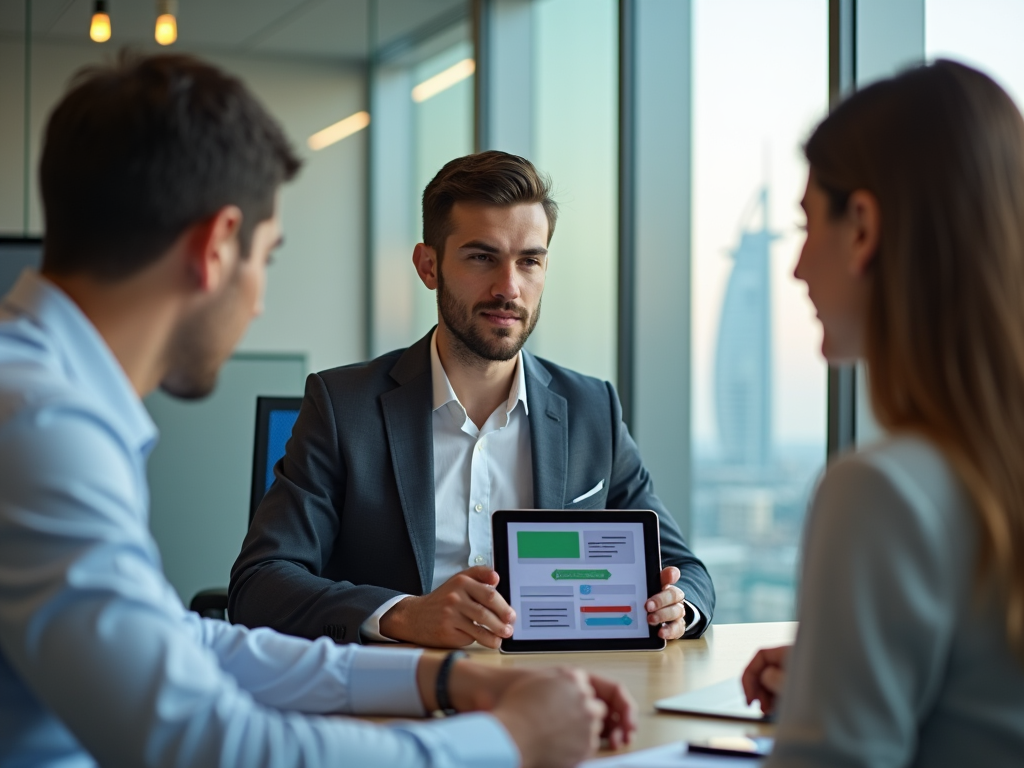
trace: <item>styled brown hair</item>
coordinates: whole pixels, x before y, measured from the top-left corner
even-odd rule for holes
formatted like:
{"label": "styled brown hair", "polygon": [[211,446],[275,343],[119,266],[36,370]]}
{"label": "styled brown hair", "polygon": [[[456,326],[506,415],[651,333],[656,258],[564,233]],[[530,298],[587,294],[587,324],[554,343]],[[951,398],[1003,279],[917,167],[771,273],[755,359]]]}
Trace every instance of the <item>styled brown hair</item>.
{"label": "styled brown hair", "polygon": [[45,218],[44,271],[59,273],[83,272],[105,279],[120,279],[139,271],[156,259],[190,226],[210,216],[225,205],[236,205],[244,214],[238,237],[242,258],[248,258],[253,228],[273,214],[276,189],[296,174],[300,164],[282,130],[240,80],[196,58],[178,54],[140,56],[124,50],[113,65],[82,68],[47,122],[40,168],[40,184]]}
{"label": "styled brown hair", "polygon": [[423,242],[435,249],[439,260],[443,255],[444,244],[451,233],[451,210],[456,202],[495,206],[541,203],[549,224],[548,239],[549,244],[554,232],[558,211],[557,203],[552,199],[550,180],[539,172],[530,161],[522,157],[504,152],[491,150],[458,158],[447,163],[435,176],[425,188],[422,199]]}
{"label": "styled brown hair", "polygon": [[941,60],[871,86],[850,97],[819,125],[804,148],[815,181],[828,193],[833,216],[844,213],[851,191],[867,190],[877,198],[881,214],[880,246],[869,268],[871,283],[865,346],[872,406],[880,423],[890,431],[916,431],[937,445],[952,464],[973,500],[979,524],[978,588],[995,586],[1005,607],[1007,637],[1011,646],[1024,661],[1024,120],[1010,97],[989,77],[964,65]]}

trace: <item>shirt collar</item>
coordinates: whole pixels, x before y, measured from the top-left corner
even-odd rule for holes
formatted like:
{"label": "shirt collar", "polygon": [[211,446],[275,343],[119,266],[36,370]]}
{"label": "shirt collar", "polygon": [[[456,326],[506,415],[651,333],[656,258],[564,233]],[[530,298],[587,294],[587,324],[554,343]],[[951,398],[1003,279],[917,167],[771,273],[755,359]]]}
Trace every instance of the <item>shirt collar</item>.
{"label": "shirt collar", "polygon": [[140,451],[148,454],[155,443],[158,433],[156,427],[117,359],[95,327],[76,304],[61,290],[34,270],[26,268],[2,303],[28,318],[42,329],[53,343],[53,350],[59,359],[66,375],[72,384],[102,407],[109,419],[118,425],[123,437]]}
{"label": "shirt collar", "polygon": [[[431,338],[430,348],[433,395],[433,411],[437,411],[450,403],[455,403],[462,414],[462,418],[466,417],[465,409],[459,400],[441,363],[437,349],[437,334],[439,329],[435,328]],[[522,402],[524,411],[528,416],[528,408],[525,369],[522,351],[517,354],[516,369],[506,404],[506,414],[510,415],[514,410],[518,402]]]}

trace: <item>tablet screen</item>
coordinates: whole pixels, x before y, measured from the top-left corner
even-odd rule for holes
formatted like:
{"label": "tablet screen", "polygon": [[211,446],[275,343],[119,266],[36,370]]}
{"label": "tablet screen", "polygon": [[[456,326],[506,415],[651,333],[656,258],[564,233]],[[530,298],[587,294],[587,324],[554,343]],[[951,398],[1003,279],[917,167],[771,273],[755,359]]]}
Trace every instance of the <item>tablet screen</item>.
{"label": "tablet screen", "polygon": [[638,522],[508,522],[507,529],[509,596],[517,616],[512,640],[552,640],[648,638],[649,631],[644,608],[648,587],[643,524]]}

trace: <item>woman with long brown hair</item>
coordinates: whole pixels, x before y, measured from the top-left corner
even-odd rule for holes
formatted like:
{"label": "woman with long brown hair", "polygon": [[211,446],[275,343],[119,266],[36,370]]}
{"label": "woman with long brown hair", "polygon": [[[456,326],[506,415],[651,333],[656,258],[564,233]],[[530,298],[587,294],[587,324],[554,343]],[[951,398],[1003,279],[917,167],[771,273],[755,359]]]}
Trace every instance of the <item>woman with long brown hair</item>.
{"label": "woman with long brown hair", "polygon": [[807,523],[796,645],[759,652],[743,676],[748,697],[778,711],[777,742],[767,766],[1024,766],[1024,119],[1008,95],[986,75],[953,62],[940,61],[873,85],[845,100],[818,126],[804,148],[811,168],[806,193],[807,235],[795,275],[806,283],[824,330],[823,353],[832,364],[866,361],[872,409],[888,437],[831,465],[817,491]]}

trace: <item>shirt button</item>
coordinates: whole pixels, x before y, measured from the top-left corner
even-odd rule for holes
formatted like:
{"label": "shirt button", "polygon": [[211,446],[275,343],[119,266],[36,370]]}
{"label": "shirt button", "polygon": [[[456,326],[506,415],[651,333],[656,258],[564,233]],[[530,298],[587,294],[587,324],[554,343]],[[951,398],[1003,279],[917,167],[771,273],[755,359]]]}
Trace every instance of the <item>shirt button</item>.
{"label": "shirt button", "polygon": [[484,509],[483,508],[482,504],[476,504],[474,508],[476,512],[480,512]]}
{"label": "shirt button", "polygon": [[474,562],[477,564],[483,564],[485,561],[485,557],[479,555],[475,557]]}
{"label": "shirt button", "polygon": [[484,449],[484,444],[482,441],[477,444],[477,448],[475,449],[479,452],[482,452]]}

